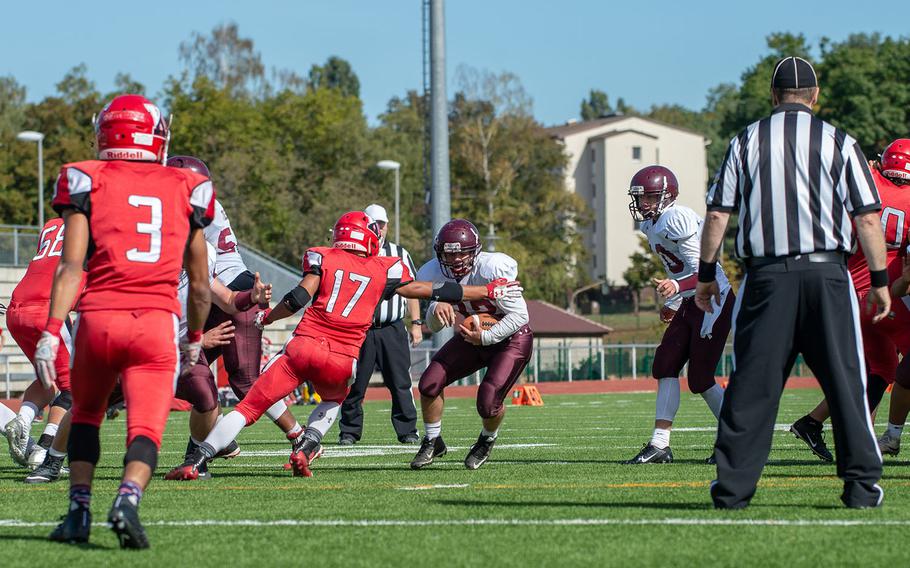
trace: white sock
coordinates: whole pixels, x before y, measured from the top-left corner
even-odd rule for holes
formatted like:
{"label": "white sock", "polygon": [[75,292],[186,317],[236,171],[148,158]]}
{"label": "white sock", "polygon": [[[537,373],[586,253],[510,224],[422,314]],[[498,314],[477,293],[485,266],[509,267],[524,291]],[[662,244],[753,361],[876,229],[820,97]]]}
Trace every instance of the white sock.
{"label": "white sock", "polygon": [[424,423],[425,438],[432,440],[440,436],[441,432],[441,420],[433,423]]}
{"label": "white sock", "polygon": [[303,427],[299,424],[301,423],[295,421],[295,422],[291,429],[286,433],[289,437],[292,436],[296,437],[303,431]]}
{"label": "white sock", "polygon": [[[199,446],[205,441],[200,441],[191,436],[190,438],[191,442],[197,446]],[[216,424],[217,426],[217,421]]]}
{"label": "white sock", "polygon": [[714,385],[707,390],[701,393],[701,395],[716,418],[719,418],[720,413],[723,401],[724,391],[721,386],[715,383]]}
{"label": "white sock", "polygon": [[340,411],[340,404],[336,402],[323,401],[313,410],[308,419],[307,429],[312,428],[318,431],[324,436],[331,427]]}
{"label": "white sock", "polygon": [[57,424],[47,423],[43,431],[43,435],[47,435],[53,437],[57,434],[59,426]]}
{"label": "white sock", "polygon": [[23,420],[26,424],[30,426],[34,420],[37,414],[38,410],[37,406],[31,402],[26,401],[21,404],[20,410],[18,414]]}
{"label": "white sock", "polygon": [[900,439],[904,425],[900,425],[894,424],[889,422],[887,426],[886,434],[893,438]]}
{"label": "white sock", "polygon": [[487,437],[491,437],[494,439],[496,439],[498,435],[498,428],[492,432],[487,430],[486,428],[482,428],[482,435]]}
{"label": "white sock", "polygon": [[283,413],[287,410],[287,407],[283,400],[279,400],[266,410],[266,413],[270,419],[274,422],[278,420]]}
{"label": "white sock", "polygon": [[15,413],[8,407],[0,402],[0,429],[4,428],[10,421],[16,417],[16,413]]}
{"label": "white sock", "polygon": [[670,429],[665,429],[655,428],[652,435],[651,444],[659,449],[663,449],[668,447],[670,442]]}
{"label": "white sock", "polygon": [[246,425],[246,418],[240,413],[236,411],[232,411],[219,421],[206,438],[204,443],[209,445],[215,453],[219,452],[232,442],[239,434]]}
{"label": "white sock", "polygon": [[664,420],[673,422],[680,405],[680,390],[679,379],[676,377],[658,379],[658,388],[655,406],[655,420]]}
{"label": "white sock", "polygon": [[51,447],[48,451],[49,455],[53,457],[57,457],[57,458],[66,456],[66,452],[64,451],[58,451]]}

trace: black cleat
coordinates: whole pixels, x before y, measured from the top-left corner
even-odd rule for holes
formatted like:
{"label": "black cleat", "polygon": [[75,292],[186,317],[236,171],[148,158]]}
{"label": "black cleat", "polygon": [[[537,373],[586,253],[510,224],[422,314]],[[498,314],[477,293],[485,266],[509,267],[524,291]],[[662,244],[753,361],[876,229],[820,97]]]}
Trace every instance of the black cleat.
{"label": "black cleat", "polygon": [[420,443],[420,437],[415,433],[413,433],[399,438],[399,442],[403,444],[414,445]]}
{"label": "black cleat", "polygon": [[435,458],[444,456],[447,452],[447,448],[441,436],[433,439],[424,437],[421,442],[420,448],[410,464],[411,468],[416,470],[432,464]]}
{"label": "black cleat", "polygon": [[292,452],[289,459],[295,477],[313,477],[310,465],[322,455],[323,449],[320,442],[308,437],[302,435],[292,439]]}
{"label": "black cleat", "polygon": [[216,458],[227,459],[231,459],[239,455],[241,451],[238,444],[235,439],[234,441],[232,441],[224,448],[217,453],[215,455],[212,459],[218,459]]}
{"label": "black cleat", "polygon": [[673,456],[670,446],[661,449],[654,446],[649,442],[643,446],[642,450],[632,459],[621,462],[622,464],[631,465],[635,464],[668,463],[673,463]]}
{"label": "black cleat", "polygon": [[116,535],[121,549],[147,549],[150,545],[139,518],[138,507],[129,496],[120,495],[116,498],[108,516],[108,525]]}
{"label": "black cleat", "polygon": [[197,447],[192,456],[187,457],[182,464],[169,471],[165,476],[165,480],[190,481],[201,479],[209,479],[210,475],[207,469],[208,462],[212,459],[211,454],[207,454],[201,447]]}
{"label": "black cleat", "polygon": [[705,459],[705,463],[708,465],[715,465],[717,464],[716,459],[716,455],[713,451],[712,453],[709,457]]}
{"label": "black cleat", "polygon": [[339,438],[339,446],[350,446],[354,445],[357,441],[357,439],[350,435],[346,434],[342,434]]}
{"label": "black cleat", "polygon": [[496,440],[496,438],[491,436],[486,436],[482,433],[476,442],[471,448],[464,461],[465,467],[470,470],[476,470],[486,462],[489,457]]}
{"label": "black cleat", "polygon": [[70,511],[63,517],[63,521],[55,528],[49,536],[49,539],[53,541],[73,544],[74,543],[87,543],[90,535],[92,516],[89,508],[71,502]]}
{"label": "black cleat", "polygon": [[834,461],[832,454],[827,448],[824,438],[823,428],[823,424],[806,415],[795,422],[790,426],[790,431],[796,437],[804,442],[814,454],[822,460],[828,462]]}
{"label": "black cleat", "polygon": [[25,483],[33,484],[48,483],[56,481],[60,478],[65,456],[54,457],[48,453],[39,467],[34,470],[31,474],[24,479]]}

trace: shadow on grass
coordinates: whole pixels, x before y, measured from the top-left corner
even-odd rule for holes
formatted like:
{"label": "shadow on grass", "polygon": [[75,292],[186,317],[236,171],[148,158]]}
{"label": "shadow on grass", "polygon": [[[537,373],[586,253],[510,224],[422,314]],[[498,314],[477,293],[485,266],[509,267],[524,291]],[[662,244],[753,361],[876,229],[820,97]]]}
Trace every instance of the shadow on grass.
{"label": "shadow on grass", "polygon": [[32,534],[10,534],[0,533],[0,542],[7,541],[37,541],[41,543],[41,546],[52,546],[56,545],[67,546],[71,546],[75,548],[86,550],[112,550],[112,548],[93,543],[80,543],[76,544],[58,543],[50,540],[45,536],[39,536]]}
{"label": "shadow on grass", "polygon": [[[547,507],[570,508],[627,509],[647,509],[677,511],[715,511],[714,505],[709,501],[687,502],[682,503],[625,501],[621,502],[561,501],[504,501],[457,499],[440,499],[433,502],[442,505],[472,507],[480,506],[512,508],[536,508]],[[790,503],[760,503],[751,505],[746,509],[767,509],[771,508],[792,509],[845,510],[845,506],[833,504],[825,504],[805,505]],[[729,511],[718,511],[718,513],[725,513]]]}

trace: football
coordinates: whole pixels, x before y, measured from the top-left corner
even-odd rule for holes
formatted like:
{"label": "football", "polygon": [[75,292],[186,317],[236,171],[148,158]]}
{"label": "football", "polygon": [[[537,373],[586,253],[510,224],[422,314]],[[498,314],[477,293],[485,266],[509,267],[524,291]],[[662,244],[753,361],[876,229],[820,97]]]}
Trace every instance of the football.
{"label": "football", "polygon": [[482,313],[474,315],[465,318],[464,324],[468,329],[474,331],[479,324],[481,330],[488,330],[500,321],[494,315],[487,313]]}

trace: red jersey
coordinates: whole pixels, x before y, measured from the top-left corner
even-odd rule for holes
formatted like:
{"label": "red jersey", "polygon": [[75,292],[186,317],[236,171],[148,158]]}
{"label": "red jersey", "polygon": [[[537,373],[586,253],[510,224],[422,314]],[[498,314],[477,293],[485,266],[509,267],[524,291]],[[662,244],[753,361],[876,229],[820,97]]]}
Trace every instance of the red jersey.
{"label": "red jersey", "polygon": [[188,169],[167,167],[157,163],[143,162],[91,160],[63,165],[55,186],[53,206],[59,212],[72,207],[89,218],[90,237],[86,287],[78,307],[79,311],[158,309],[180,314],[177,288],[186,244],[191,228],[204,228],[214,215],[214,187],[209,179]]}
{"label": "red jersey", "polygon": [[344,250],[326,247],[316,247],[306,251],[303,261],[303,273],[320,275],[320,283],[311,305],[306,311],[295,331],[295,335],[329,339],[331,351],[357,358],[367,331],[371,326],[377,305],[383,300],[391,297],[400,286],[414,279],[400,258],[375,256],[363,257]]}
{"label": "red jersey", "polygon": [[[40,233],[37,253],[30,262],[23,278],[12,292],[11,303],[45,303],[49,305],[52,285],[57,266],[62,255],[64,230],[64,224],[62,218],[56,218],[48,221]],[[82,289],[80,285],[80,294]]]}
{"label": "red jersey", "polygon": [[[882,208],[880,212],[886,245],[886,266],[890,283],[901,276],[903,251],[910,242],[910,186],[899,186],[887,179],[877,169],[872,169],[873,178],[881,200]],[[862,294],[868,291],[871,286],[868,265],[860,245],[857,242],[857,251],[848,259],[848,267],[857,293]]]}

